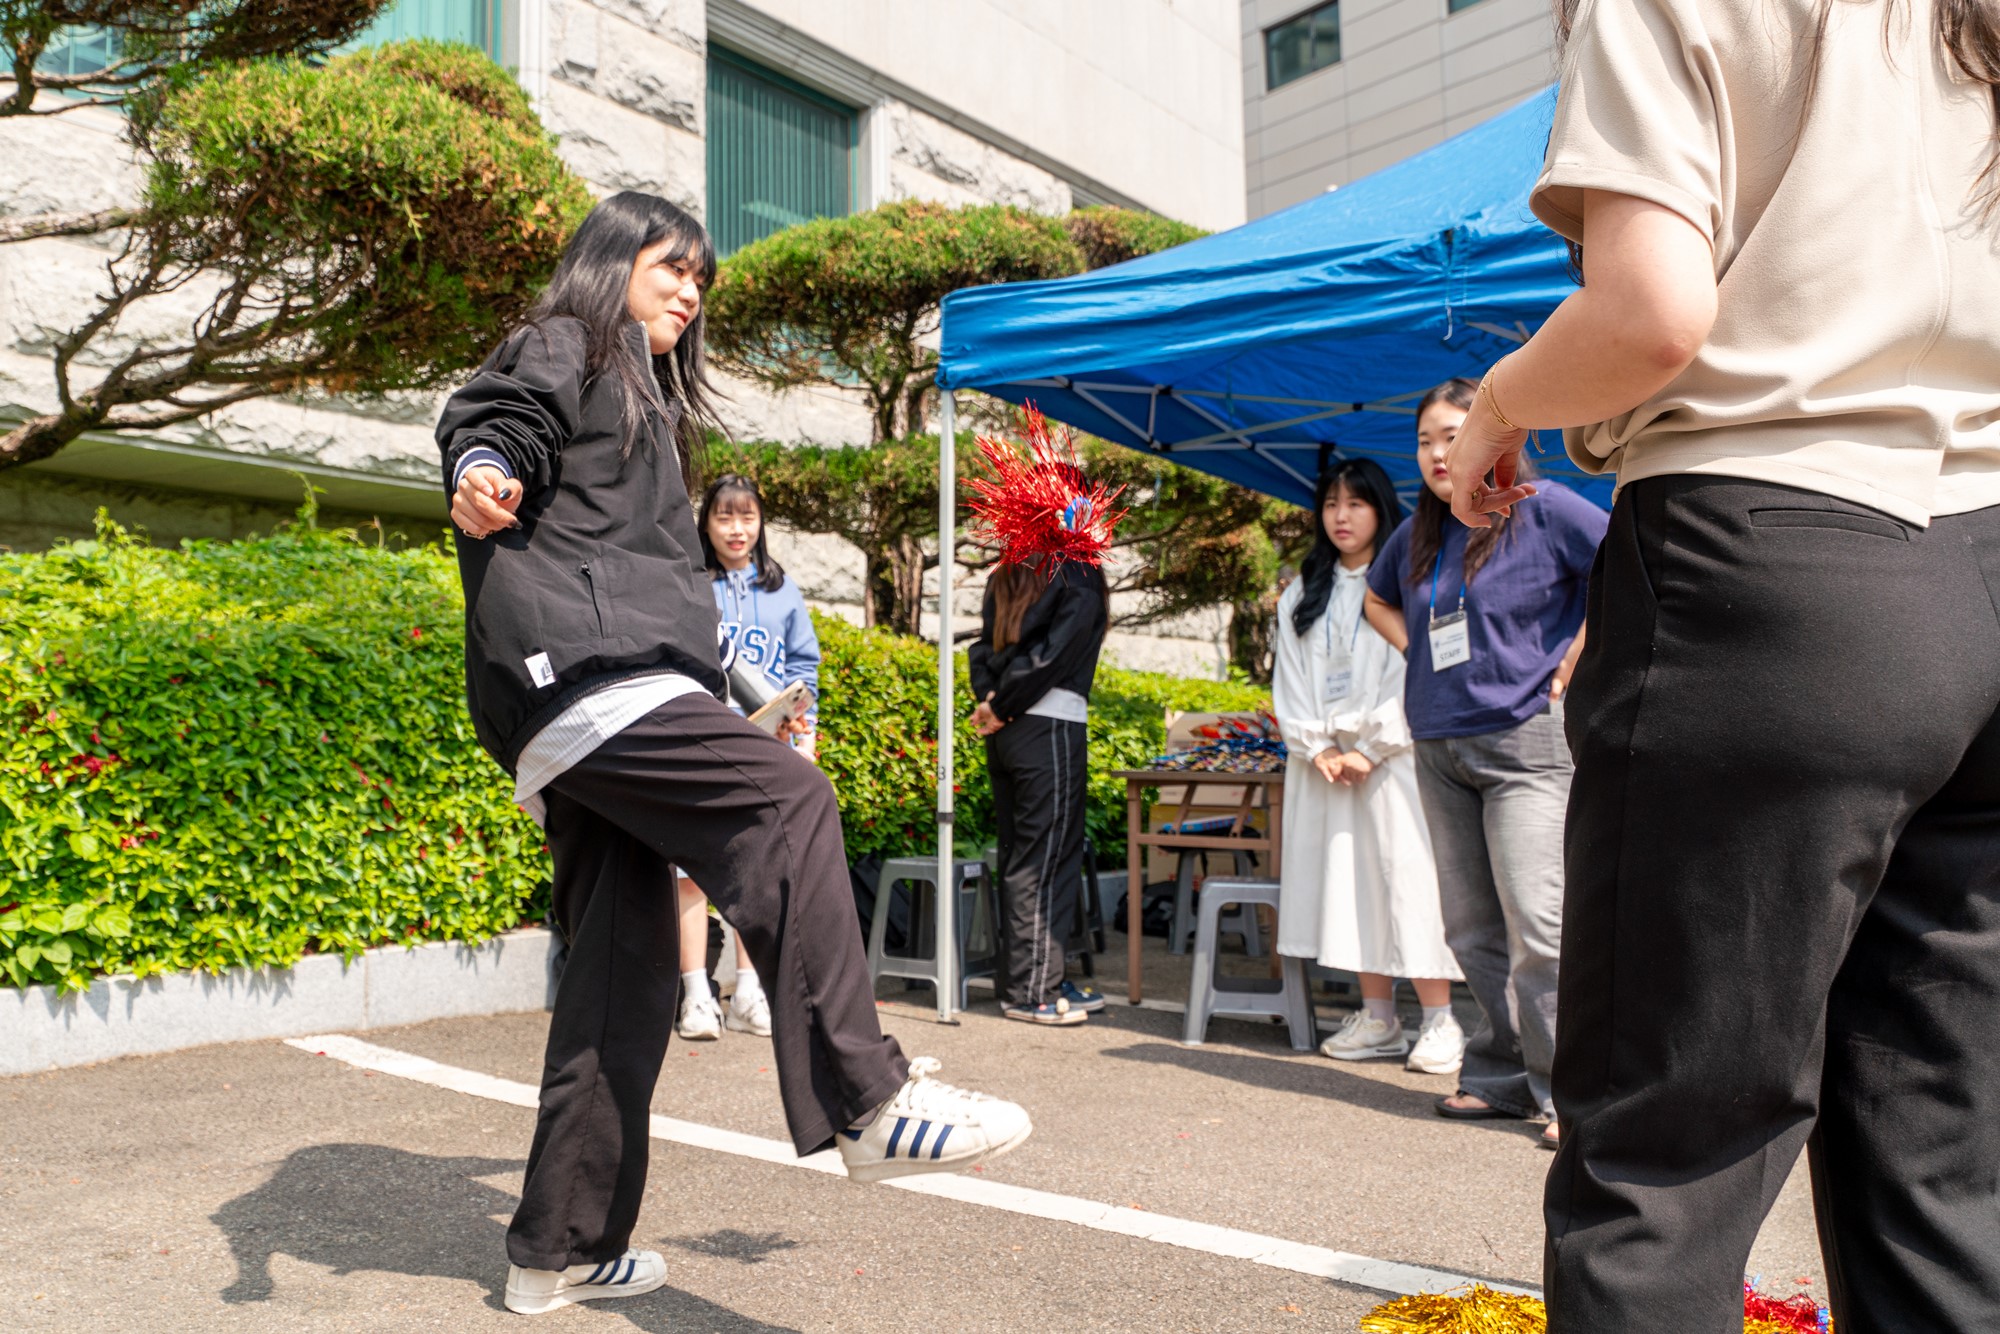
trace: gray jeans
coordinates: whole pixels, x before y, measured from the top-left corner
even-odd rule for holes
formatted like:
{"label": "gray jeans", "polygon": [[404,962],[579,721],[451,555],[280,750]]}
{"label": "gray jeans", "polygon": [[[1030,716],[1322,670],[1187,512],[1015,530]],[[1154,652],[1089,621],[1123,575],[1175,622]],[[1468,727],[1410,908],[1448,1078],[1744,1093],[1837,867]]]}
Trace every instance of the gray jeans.
{"label": "gray jeans", "polygon": [[1420,791],[1436,859],[1447,940],[1482,1011],[1482,1023],[1468,1041],[1459,1086],[1499,1110],[1525,1117],[1553,1116],[1550,1075],[1553,1062],[1563,893],[1563,833],[1573,768],[1559,704],[1514,728],[1462,738],[1419,740],[1416,747]]}

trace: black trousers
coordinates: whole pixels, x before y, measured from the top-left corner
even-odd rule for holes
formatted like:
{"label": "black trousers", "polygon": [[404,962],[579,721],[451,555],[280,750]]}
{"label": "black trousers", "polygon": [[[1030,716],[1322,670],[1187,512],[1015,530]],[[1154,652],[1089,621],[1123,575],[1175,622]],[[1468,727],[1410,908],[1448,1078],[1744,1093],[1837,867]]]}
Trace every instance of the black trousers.
{"label": "black trousers", "polygon": [[1087,724],[1024,714],[986,739],[998,830],[1001,967],[1001,996],[1005,1003],[1030,1007],[1055,1002],[1066,974],[1066,944],[1075,927],[1081,890],[1087,791]]}
{"label": "black trousers", "polygon": [[1621,494],[1591,582],[1587,648],[1569,694],[1568,731],[1577,764],[1569,815],[1554,1098],[1564,1135],[1546,1187],[1546,1284],[1553,1334],[1721,1334],[1741,1330],[1741,1280],[1759,1224],[1807,1145],[1836,1324],[1843,1334],[2000,1331],[2000,562],[2000,508],[1938,519],[1925,531],[1821,494],[1730,479],[1678,477],[1635,482]]}
{"label": "black trousers", "polygon": [[814,765],[703,694],[675,699],[612,739],[545,790],[556,915],[570,943],[550,1025],[540,1107],[521,1200],[508,1232],[509,1258],[526,1268],[553,1269],[614,1258],[628,1247],[648,1173],[650,1104],[675,1018],[679,982],[677,896],[670,864],[685,868],[738,933],[761,977],[772,1011],[774,1058],[788,1127],[801,1155],[825,1148],[839,1131],[895,1093],[908,1068],[895,1042],[880,1031],[831,785]]}

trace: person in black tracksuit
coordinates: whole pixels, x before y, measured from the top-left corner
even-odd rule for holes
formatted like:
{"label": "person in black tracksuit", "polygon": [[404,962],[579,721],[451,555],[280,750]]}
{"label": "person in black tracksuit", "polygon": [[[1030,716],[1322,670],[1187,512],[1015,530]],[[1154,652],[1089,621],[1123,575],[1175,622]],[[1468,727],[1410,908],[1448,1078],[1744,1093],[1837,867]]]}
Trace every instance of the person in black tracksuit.
{"label": "person in black tracksuit", "polygon": [[802,1156],[837,1144],[851,1176],[866,1181],[918,1171],[960,1170],[1022,1143],[1032,1127],[1017,1105],[969,1094],[931,1078],[936,1061],[908,1061],[878,1025],[834,795],[818,768],[724,706],[719,621],[689,502],[690,459],[712,422],[702,367],[702,296],[714,273],[714,251],[702,226],[668,201],[628,191],[600,203],[578,230],[537,308],[447,404],[437,428],[465,592],[467,700],[477,739],[514,778],[516,799],[543,823],[552,860],[554,912],[569,948],[552,1015],[539,1110],[520,1203],[508,1229],[507,1307],[534,1314],[595,1297],[637,1295],[666,1281],[660,1254],[629,1247],[646,1182],[651,1100],[674,1019],[679,979],[673,864],[686,868],[737,931],[768,988],[781,1096],[795,1147]]}
{"label": "person in black tracksuit", "polygon": [[969,652],[970,679],[978,704],[972,723],[985,736],[998,825],[1003,1014],[1012,1019],[1055,1025],[1077,1024],[1106,1003],[1098,992],[1067,980],[1065,943],[1075,927],[1083,870],[1087,778],[1087,702],[1108,624],[1108,589],[1101,568],[1065,561],[1050,574],[1022,565],[1003,566],[990,578],[984,597],[981,635]]}

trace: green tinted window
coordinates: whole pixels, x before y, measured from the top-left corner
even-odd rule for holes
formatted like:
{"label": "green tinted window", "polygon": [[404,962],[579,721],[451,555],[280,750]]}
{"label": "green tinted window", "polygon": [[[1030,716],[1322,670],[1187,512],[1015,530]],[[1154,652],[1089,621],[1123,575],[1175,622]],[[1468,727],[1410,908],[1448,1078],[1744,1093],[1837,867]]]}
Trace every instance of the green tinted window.
{"label": "green tinted window", "polygon": [[731,53],[712,48],[708,62],[707,223],[719,254],[726,255],[768,234],[817,217],[844,215],[854,210],[855,111]]}
{"label": "green tinted window", "polygon": [[1341,55],[1338,4],[1328,3],[1265,30],[1265,43],[1268,89],[1273,89],[1339,62]]}
{"label": "green tinted window", "polygon": [[423,38],[460,43],[477,47],[497,59],[500,51],[500,0],[397,0],[353,42],[358,47],[416,38]]}
{"label": "green tinted window", "polygon": [[117,32],[95,27],[76,27],[62,30],[53,38],[36,65],[41,72],[58,76],[70,76],[93,73],[104,69],[116,59],[121,46]]}
{"label": "green tinted window", "polygon": [[1447,0],[1448,6],[1448,13],[1456,13],[1469,8],[1481,2],[1481,0]]}

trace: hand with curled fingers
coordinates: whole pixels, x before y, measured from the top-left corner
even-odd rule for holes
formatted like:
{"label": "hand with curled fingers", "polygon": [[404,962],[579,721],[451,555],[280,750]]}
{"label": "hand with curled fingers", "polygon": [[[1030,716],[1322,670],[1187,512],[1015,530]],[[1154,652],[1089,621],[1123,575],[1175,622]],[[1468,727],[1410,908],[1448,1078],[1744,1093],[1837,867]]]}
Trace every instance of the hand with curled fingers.
{"label": "hand with curled fingers", "polygon": [[1452,488],[1451,507],[1454,516],[1471,528],[1490,527],[1489,515],[1511,516],[1512,505],[1537,493],[1533,484],[1520,481],[1520,460],[1529,432],[1512,424],[1501,413],[1494,399],[1492,371],[1480,383],[1477,393],[1445,456]]}
{"label": "hand with curled fingers", "polygon": [[479,464],[466,470],[454,494],[451,507],[451,520],[466,536],[479,539],[506,528],[521,526],[515,514],[523,499],[523,488],[518,480],[507,476],[501,469]]}

